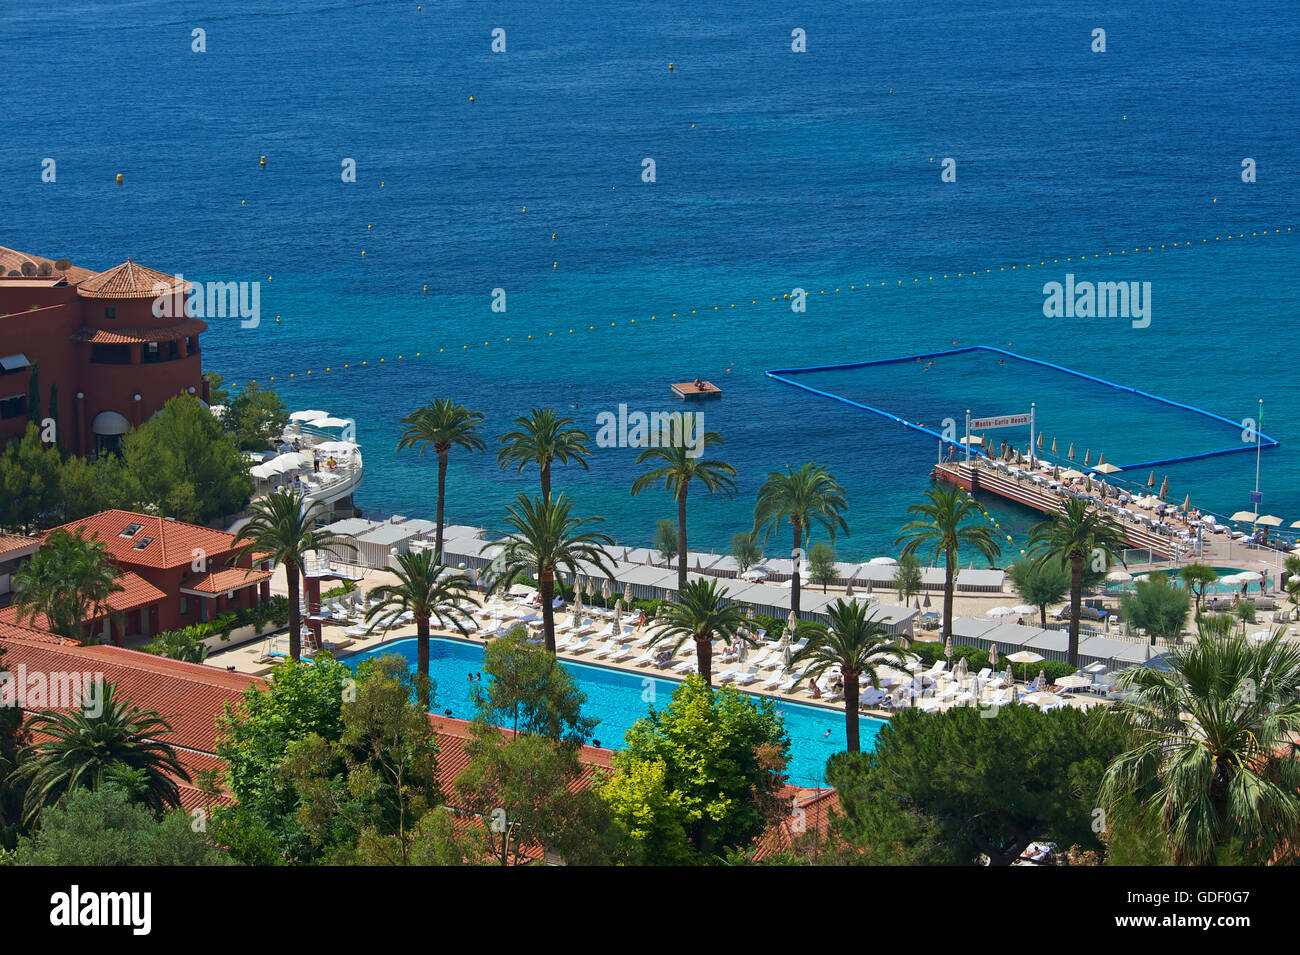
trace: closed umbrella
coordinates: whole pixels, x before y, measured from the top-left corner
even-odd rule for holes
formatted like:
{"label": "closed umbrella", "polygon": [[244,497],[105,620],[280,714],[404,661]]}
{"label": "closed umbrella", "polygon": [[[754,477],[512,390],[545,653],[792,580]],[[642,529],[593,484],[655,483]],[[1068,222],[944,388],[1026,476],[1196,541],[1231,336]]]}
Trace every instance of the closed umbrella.
{"label": "closed umbrella", "polygon": [[951,659],[953,650],[952,635],[948,634],[945,641],[944,653],[946,658]]}
{"label": "closed umbrella", "polygon": [[623,597],[625,605],[630,611],[632,607],[632,601],[633,601],[630,581],[625,584]]}
{"label": "closed umbrella", "polygon": [[621,621],[623,610],[623,601],[621,597],[615,601],[614,610],[614,618],[616,625]]}
{"label": "closed umbrella", "polygon": [[1038,450],[1042,449],[1044,442],[1043,434],[1040,432],[1037,437],[1036,445]]}
{"label": "closed umbrella", "polygon": [[1158,495],[1161,501],[1164,501],[1167,496],[1169,488],[1169,484],[1167,476],[1165,476],[1162,481]]}
{"label": "closed umbrella", "polygon": [[610,577],[605,577],[602,587],[602,595],[607,607],[612,593],[612,587]]}
{"label": "closed umbrella", "polygon": [[996,670],[998,661],[998,649],[996,643],[990,643],[988,653],[990,669]]}
{"label": "closed umbrella", "polygon": [[1149,489],[1154,488],[1155,484],[1155,479],[1154,470],[1152,470],[1149,475],[1147,486]]}
{"label": "closed umbrella", "polygon": [[1091,466],[1090,465],[1091,460],[1090,455],[1090,448],[1085,451],[1084,463],[1083,461],[1085,467]]}
{"label": "closed umbrella", "polygon": [[575,622],[576,622],[583,609],[582,599],[583,595],[582,590],[579,586],[575,588],[574,598],[571,610],[572,616]]}
{"label": "closed umbrella", "polygon": [[1052,455],[1058,455],[1058,443],[1056,438],[1053,438],[1051,447],[1051,451]]}
{"label": "closed umbrella", "polygon": [[1183,511],[1186,512],[1190,510],[1190,494],[1187,494],[1183,503],[1182,508]]}
{"label": "closed umbrella", "polygon": [[1073,461],[1075,457],[1074,443],[1070,443],[1068,451],[1067,456],[1069,460]]}
{"label": "closed umbrella", "polygon": [[1099,469],[1106,464],[1104,451],[1099,455],[1098,464]]}

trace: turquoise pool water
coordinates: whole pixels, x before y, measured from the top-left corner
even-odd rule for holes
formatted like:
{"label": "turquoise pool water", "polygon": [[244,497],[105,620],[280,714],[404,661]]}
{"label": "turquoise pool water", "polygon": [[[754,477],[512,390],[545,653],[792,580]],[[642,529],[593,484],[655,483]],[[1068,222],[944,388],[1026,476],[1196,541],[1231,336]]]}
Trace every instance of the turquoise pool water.
{"label": "turquoise pool water", "polygon": [[[1241,592],[1241,584],[1234,585],[1230,583],[1216,583],[1206,587],[1206,594],[1211,595],[1228,595]],[[1242,572],[1243,568],[1216,566],[1212,568],[1221,578]],[[1260,590],[1260,584],[1250,584],[1248,588],[1248,595],[1257,596]],[[1151,576],[1167,576],[1170,572],[1161,570],[1149,571]],[[1129,590],[1133,589],[1133,584],[1126,582],[1120,589]],[[1270,583],[1275,583],[1275,574],[1269,573]]]}
{"label": "turquoise pool water", "polygon": [[[627,730],[653,705],[665,707],[678,681],[606,667],[561,660],[587,697],[583,713],[600,719],[593,736],[604,748],[620,748]],[[834,753],[846,749],[844,711],[777,700],[776,709],[783,719],[791,742],[791,756],[787,771],[790,783],[802,786],[823,786],[826,761]],[[435,685],[434,711],[469,720],[474,715],[469,674],[479,672],[482,664],[482,647],[459,640],[433,638],[430,650],[430,673]],[[353,669],[362,661],[387,654],[401,655],[413,669],[418,649],[415,637],[389,642],[342,658]],[[870,749],[884,721],[862,717],[860,731],[863,750]]]}

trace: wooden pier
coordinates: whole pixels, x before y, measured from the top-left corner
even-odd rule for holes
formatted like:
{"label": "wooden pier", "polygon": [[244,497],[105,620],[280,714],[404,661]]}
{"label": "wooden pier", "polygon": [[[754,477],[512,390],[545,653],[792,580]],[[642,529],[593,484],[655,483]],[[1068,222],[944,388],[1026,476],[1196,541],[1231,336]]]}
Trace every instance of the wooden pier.
{"label": "wooden pier", "polygon": [[[1003,474],[987,466],[979,466],[973,459],[970,465],[960,461],[941,462],[935,465],[931,475],[936,480],[959,485],[974,494],[986,492],[1047,514],[1063,512],[1065,498],[1047,488]],[[1130,547],[1147,550],[1165,559],[1173,558],[1177,540],[1147,529],[1128,521],[1116,521]]]}
{"label": "wooden pier", "polygon": [[722,390],[710,382],[698,380],[694,382],[676,383],[670,385],[670,389],[675,396],[684,400],[701,400],[716,399],[722,397]]}

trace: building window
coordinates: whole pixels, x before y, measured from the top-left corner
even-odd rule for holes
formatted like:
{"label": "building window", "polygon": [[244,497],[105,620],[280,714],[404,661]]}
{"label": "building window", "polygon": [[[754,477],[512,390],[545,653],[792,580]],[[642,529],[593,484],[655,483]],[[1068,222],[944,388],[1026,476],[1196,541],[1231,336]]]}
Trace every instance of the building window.
{"label": "building window", "polygon": [[114,307],[105,307],[105,316],[104,316],[106,320],[115,320],[116,316]]}
{"label": "building window", "polygon": [[173,341],[165,342],[150,342],[145,344],[142,350],[142,362],[147,363],[154,363],[174,360],[180,357],[177,342]]}
{"label": "building window", "polygon": [[198,336],[189,336],[186,340],[186,356],[192,356],[199,353],[198,340]]}
{"label": "building window", "polygon": [[24,416],[27,411],[27,395],[19,394],[0,399],[0,421]]}
{"label": "building window", "polygon": [[91,355],[91,362],[99,364],[112,364],[123,365],[132,363],[130,345],[124,344],[92,344]]}
{"label": "building window", "polygon": [[189,612],[188,603],[188,597],[182,594],[179,598],[179,612],[181,616],[187,616]]}

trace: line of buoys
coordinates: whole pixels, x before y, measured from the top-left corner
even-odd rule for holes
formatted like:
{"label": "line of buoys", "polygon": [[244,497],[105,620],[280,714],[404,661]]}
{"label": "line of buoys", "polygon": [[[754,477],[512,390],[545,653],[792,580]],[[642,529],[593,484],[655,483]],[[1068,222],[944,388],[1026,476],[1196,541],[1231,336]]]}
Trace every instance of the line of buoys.
{"label": "line of buoys", "polygon": [[[1188,241],[1181,244],[1177,243],[1163,243],[1158,247],[1162,249],[1171,248],[1184,248],[1192,246],[1192,242]],[[1230,239],[1235,238],[1243,238],[1247,235],[1243,232],[1235,235],[1231,234],[1226,234],[1226,236],[1216,236],[1214,241],[1219,241],[1224,238]],[[1249,235],[1257,237],[1261,235],[1270,235],[1269,229],[1261,231],[1254,231]],[[1284,230],[1280,228],[1274,228],[1271,234],[1281,234]],[[789,293],[784,293],[781,300],[789,300],[791,296]],[[1153,245],[1146,246],[1146,251],[1154,251],[1156,247]],[[755,298],[751,300],[751,306],[756,306],[759,300]],[[648,319],[652,322],[657,320],[657,315],[651,315]],[[1071,264],[1075,257],[1067,257],[1066,262]],[[554,337],[554,331],[546,333],[548,338]],[[693,308],[689,314],[696,315],[699,311]],[[678,318],[678,313],[672,311],[671,318]],[[1140,247],[1131,250],[1135,253],[1143,251]],[[771,296],[770,300],[773,302],[779,301],[776,296]],[[574,328],[569,328],[568,335],[574,335]],[[1286,227],[1285,232],[1293,232],[1293,227]],[[1052,259],[1053,264],[1060,264],[1060,259]],[[1047,263],[1045,259],[1040,261],[1040,266],[1045,266]],[[716,312],[720,311],[720,306],[713,306],[713,310]],[[856,283],[849,286],[850,290],[856,290]],[[729,308],[736,309],[736,304],[730,302]],[[1086,260],[1087,255],[1077,257],[1081,261]],[[841,291],[841,287],[835,287],[833,291],[837,293]],[[973,276],[977,275],[977,271],[971,271],[968,275]],[[942,276],[945,279],[949,278],[949,273],[943,273]],[[596,326],[589,325],[588,330],[594,331]],[[428,287],[426,283],[423,287],[423,291],[427,293]],[[553,262],[553,269],[558,267],[558,261]],[[529,334],[526,340],[533,340],[533,335]],[[350,366],[344,363],[343,369],[348,370]],[[863,288],[871,288],[870,283],[866,283]],[[504,343],[512,343],[510,338],[506,338]],[[491,341],[485,341],[483,346],[489,346]],[[469,346],[464,344],[461,350],[467,350]],[[818,294],[826,294],[826,290],[822,289]],[[1208,243],[1208,239],[1203,238],[1201,243]],[[631,319],[629,324],[636,324],[635,319]],[[616,323],[611,322],[609,327],[616,327]],[[936,276],[928,276],[930,281],[934,280]],[[881,281],[880,286],[884,287],[888,284]],[[324,368],[327,373],[331,371],[331,367]],[[1121,250],[1121,254],[1126,254],[1127,250]],[[1005,271],[1007,267],[1001,267],[1000,271]],[[277,324],[280,320],[280,316],[276,316]],[[440,348],[438,353],[443,353],[444,349]],[[1099,258],[1099,254],[1094,254],[1094,258]],[[986,269],[986,274],[991,273],[991,270]],[[272,280],[273,276],[268,276],[268,281]],[[914,279],[914,283],[919,283],[919,279]],[[902,280],[898,280],[898,284],[902,286]],[[269,381],[275,381],[275,377],[271,377]],[[380,358],[379,363],[383,363],[384,359]],[[965,273],[956,273],[960,277]],[[364,366],[368,363],[363,361],[361,364]],[[365,250],[360,253],[365,257]],[[1032,267],[1028,263],[1025,268]],[[420,357],[420,353],[416,353],[416,357]],[[1106,253],[1111,256],[1114,253]],[[304,374],[311,374],[311,372],[307,372]],[[402,356],[398,356],[399,361]],[[955,341],[954,346],[958,344]],[[554,232],[552,237],[555,238]],[[289,377],[293,377],[292,373]]]}

